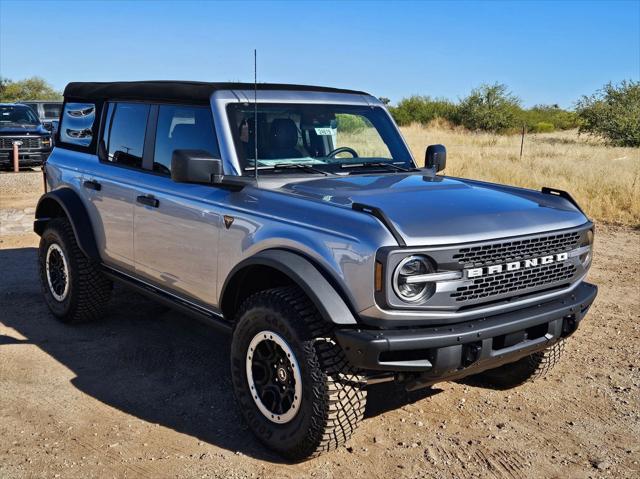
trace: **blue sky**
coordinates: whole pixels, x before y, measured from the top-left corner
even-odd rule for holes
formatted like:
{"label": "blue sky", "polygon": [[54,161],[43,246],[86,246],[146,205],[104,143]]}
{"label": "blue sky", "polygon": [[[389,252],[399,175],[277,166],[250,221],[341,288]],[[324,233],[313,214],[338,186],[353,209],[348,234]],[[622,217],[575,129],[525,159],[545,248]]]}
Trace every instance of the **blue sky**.
{"label": "blue sky", "polygon": [[361,89],[396,101],[413,93],[458,99],[483,82],[504,82],[529,106],[540,103],[556,103],[569,108],[580,95],[591,93],[608,81],[640,78],[640,0],[625,1],[579,2],[246,2],[40,2],[0,0],[0,76],[17,79],[39,74],[61,90],[68,81],[102,81],[158,79],[185,79],[211,81],[253,81],[253,48],[258,48],[259,81],[317,84]]}

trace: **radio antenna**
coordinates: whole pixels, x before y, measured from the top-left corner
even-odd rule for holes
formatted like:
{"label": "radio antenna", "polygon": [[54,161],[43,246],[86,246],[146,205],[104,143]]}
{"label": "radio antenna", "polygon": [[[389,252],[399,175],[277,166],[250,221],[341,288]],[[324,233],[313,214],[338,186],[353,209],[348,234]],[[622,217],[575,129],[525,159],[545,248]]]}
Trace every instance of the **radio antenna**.
{"label": "radio antenna", "polygon": [[258,117],[257,94],[257,49],[254,49],[254,177],[257,184],[258,178]]}

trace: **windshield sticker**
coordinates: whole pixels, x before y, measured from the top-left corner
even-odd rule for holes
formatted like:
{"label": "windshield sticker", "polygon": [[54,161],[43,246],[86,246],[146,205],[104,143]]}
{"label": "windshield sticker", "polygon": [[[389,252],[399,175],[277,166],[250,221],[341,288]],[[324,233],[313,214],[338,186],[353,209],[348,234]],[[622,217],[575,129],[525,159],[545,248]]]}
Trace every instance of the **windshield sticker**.
{"label": "windshield sticker", "polygon": [[320,136],[330,136],[334,134],[334,129],[325,127],[316,127],[315,130],[316,134]]}

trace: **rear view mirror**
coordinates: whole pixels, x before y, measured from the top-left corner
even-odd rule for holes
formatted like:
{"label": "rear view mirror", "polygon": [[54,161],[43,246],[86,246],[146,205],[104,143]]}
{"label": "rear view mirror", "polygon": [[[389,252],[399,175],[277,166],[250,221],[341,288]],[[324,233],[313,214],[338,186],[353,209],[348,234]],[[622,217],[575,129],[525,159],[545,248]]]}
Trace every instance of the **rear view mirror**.
{"label": "rear view mirror", "polygon": [[221,182],[223,173],[222,162],[220,159],[213,158],[209,153],[203,150],[192,150],[181,149],[173,151],[171,166],[171,177],[174,182],[215,184]]}
{"label": "rear view mirror", "polygon": [[445,146],[440,144],[434,145],[429,145],[426,150],[425,159],[425,168],[433,168],[437,172],[444,170],[446,166],[446,150]]}

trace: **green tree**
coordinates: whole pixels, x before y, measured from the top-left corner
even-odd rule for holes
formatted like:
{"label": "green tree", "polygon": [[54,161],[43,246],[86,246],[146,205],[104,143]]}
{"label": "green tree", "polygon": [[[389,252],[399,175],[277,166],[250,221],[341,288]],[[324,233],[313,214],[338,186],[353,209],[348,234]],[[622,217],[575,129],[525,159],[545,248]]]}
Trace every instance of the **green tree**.
{"label": "green tree", "polygon": [[62,94],[56,90],[42,78],[38,77],[33,77],[22,80],[15,81],[5,78],[0,78],[0,102],[13,102],[21,100],[62,100]]}
{"label": "green tree", "polygon": [[579,129],[582,132],[601,137],[614,145],[623,146],[640,147],[640,81],[626,80],[617,85],[609,83],[592,95],[583,97],[576,103],[576,111],[581,123]]}
{"label": "green tree", "polygon": [[520,126],[519,118],[521,111],[519,98],[512,94],[504,84],[496,83],[492,85],[484,84],[473,90],[470,95],[461,101],[457,109],[457,123],[461,124],[471,130],[480,130],[503,133]]}
{"label": "green tree", "polygon": [[450,121],[454,120],[456,113],[456,105],[445,99],[436,99],[426,96],[412,96],[401,100],[397,106],[390,109],[391,113],[398,124],[403,126],[416,122],[425,125],[437,118],[442,118]]}

